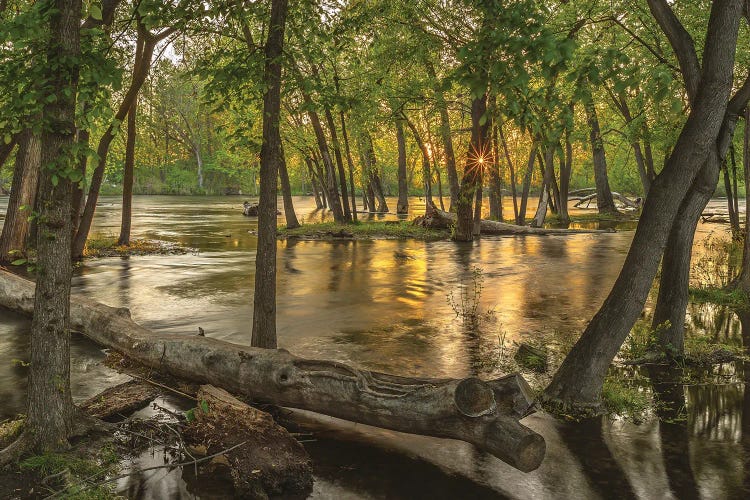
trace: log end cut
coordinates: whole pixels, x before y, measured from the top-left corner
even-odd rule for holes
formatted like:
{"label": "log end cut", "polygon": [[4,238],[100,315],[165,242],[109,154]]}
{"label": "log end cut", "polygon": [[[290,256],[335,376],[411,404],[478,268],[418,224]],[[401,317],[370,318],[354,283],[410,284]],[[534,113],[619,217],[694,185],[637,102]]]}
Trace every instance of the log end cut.
{"label": "log end cut", "polygon": [[454,403],[459,412],[468,417],[477,417],[494,413],[497,407],[494,392],[491,386],[477,378],[474,377],[461,380],[456,387],[454,395]]}

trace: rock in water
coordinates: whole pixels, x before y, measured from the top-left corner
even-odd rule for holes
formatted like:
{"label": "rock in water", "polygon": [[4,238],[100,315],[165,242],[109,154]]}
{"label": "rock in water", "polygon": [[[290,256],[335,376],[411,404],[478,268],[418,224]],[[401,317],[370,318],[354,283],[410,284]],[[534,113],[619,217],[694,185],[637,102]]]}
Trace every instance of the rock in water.
{"label": "rock in water", "polygon": [[[248,216],[258,216],[259,204],[257,203],[251,203],[246,200],[243,204],[243,215]],[[276,210],[277,215],[281,215],[281,212],[278,210]]]}

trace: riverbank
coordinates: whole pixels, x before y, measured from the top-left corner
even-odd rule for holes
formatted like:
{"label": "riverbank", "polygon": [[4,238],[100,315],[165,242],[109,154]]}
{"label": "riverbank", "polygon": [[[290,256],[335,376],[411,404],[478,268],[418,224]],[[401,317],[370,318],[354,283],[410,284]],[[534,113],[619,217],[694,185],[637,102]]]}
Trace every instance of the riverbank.
{"label": "riverbank", "polygon": [[448,239],[451,231],[443,229],[433,229],[415,225],[409,221],[384,221],[380,222],[356,222],[348,224],[342,224],[331,222],[305,224],[298,228],[288,230],[284,225],[278,229],[278,238],[283,240],[288,239],[311,240],[398,240],[411,239],[423,241],[436,241]]}

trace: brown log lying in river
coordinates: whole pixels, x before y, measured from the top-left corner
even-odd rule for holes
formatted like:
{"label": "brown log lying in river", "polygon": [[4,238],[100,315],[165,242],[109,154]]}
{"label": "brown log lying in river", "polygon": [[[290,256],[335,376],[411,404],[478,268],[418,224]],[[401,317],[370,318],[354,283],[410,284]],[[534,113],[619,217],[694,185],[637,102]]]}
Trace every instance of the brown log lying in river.
{"label": "brown log lying in river", "polygon": [[[286,351],[254,348],[196,335],[158,334],[133,322],[128,310],[110,307],[74,293],[71,299],[71,327],[100,345],[113,349],[143,364],[172,375],[201,383],[208,383],[262,402],[312,411],[343,419],[404,432],[466,441],[525,472],[535,470],[541,463],[545,453],[544,438],[518,422],[533,406],[531,394],[522,376],[514,375],[487,382],[475,378],[457,379],[422,379],[402,377],[362,370],[337,362],[301,359]],[[27,314],[33,311],[34,282],[0,270],[0,306]]]}
{"label": "brown log lying in river", "polygon": [[[511,224],[500,222],[482,219],[480,226],[480,233],[487,235],[563,235],[587,233],[592,233],[615,232],[611,229],[602,230],[594,229],[571,229],[549,228],[541,228]],[[442,211],[436,208],[432,208],[433,213],[428,212],[426,217],[430,216],[435,217],[435,215],[452,223],[456,221],[456,214]]]}

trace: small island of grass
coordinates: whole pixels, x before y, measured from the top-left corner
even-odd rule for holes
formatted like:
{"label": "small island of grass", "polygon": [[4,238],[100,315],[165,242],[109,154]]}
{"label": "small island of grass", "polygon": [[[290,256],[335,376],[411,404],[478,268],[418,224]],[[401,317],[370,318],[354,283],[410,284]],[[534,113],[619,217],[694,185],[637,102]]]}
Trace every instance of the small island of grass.
{"label": "small island of grass", "polygon": [[450,230],[428,228],[412,224],[410,221],[389,221],[371,222],[367,221],[344,224],[330,222],[306,224],[294,229],[287,229],[284,225],[278,229],[278,239],[325,240],[339,240],[406,239],[413,239],[425,241],[435,241],[450,238]]}

